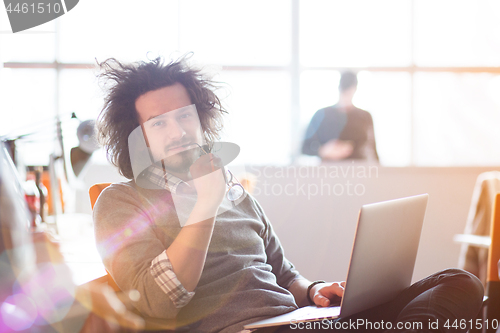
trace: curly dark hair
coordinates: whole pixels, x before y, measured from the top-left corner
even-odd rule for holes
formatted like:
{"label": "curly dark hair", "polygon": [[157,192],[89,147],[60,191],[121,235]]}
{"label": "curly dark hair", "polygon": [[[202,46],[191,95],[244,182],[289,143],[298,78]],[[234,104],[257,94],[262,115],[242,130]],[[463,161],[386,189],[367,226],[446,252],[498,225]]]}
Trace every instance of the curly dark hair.
{"label": "curly dark hair", "polygon": [[205,140],[210,145],[214,140],[219,139],[222,128],[222,116],[226,111],[214,91],[218,89],[215,83],[206,77],[199,69],[195,69],[186,64],[186,56],[166,64],[161,57],[147,62],[142,61],[130,64],[124,64],[113,58],[98,64],[103,72],[97,77],[104,82],[104,87],[107,91],[103,108],[99,115],[97,120],[98,140],[105,148],[108,160],[119,169],[120,174],[129,179],[134,179],[128,147],[128,137],[133,130],[139,126],[135,102],[142,94],[179,83],[185,87],[192,101],[196,106]]}

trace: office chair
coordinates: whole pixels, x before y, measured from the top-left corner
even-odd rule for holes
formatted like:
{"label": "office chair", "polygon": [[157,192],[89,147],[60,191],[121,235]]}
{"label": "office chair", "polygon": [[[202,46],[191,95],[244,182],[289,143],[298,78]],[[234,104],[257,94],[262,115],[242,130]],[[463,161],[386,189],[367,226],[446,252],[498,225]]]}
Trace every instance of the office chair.
{"label": "office chair", "polygon": [[110,183],[98,183],[93,185],[92,185],[89,190],[89,195],[91,203],[91,208],[93,209],[96,202],[100,194],[104,189],[110,185],[112,184]]}
{"label": "office chair", "polygon": [[[481,186],[482,194],[487,193],[492,200],[484,201],[481,209],[485,212],[480,216],[483,220],[488,219],[488,225],[484,227],[489,229],[489,235],[485,236],[468,234],[462,235],[455,235],[455,241],[484,250],[487,255],[485,262],[486,269],[485,284],[485,294],[482,313],[476,318],[481,320],[481,328],[477,327],[469,331],[473,333],[479,332],[486,333],[496,332],[496,328],[500,327],[500,279],[499,274],[500,248],[500,194],[496,191],[492,193],[493,189],[484,190]],[[484,182],[483,178],[479,183]],[[488,172],[487,176],[492,176]],[[491,207],[488,211],[487,207]]]}
{"label": "office chair", "polygon": [[493,205],[493,209],[490,228],[490,233],[491,243],[488,254],[487,273],[486,294],[488,297],[484,312],[484,319],[487,320],[488,327],[484,327],[483,332],[488,333],[497,331],[492,324],[497,323],[500,319],[500,281],[498,264],[500,260],[500,193],[497,193],[494,199]]}
{"label": "office chair", "polygon": [[458,242],[462,243],[459,259],[459,263],[458,267],[466,270],[477,276],[486,288],[487,272],[488,251],[491,240],[490,235],[490,229],[494,203],[496,194],[500,192],[500,170],[481,173],[477,178],[472,195],[471,204],[465,226],[464,235],[458,235],[455,237]]}
{"label": "office chair", "polygon": [[[112,183],[98,183],[93,185],[92,185],[89,190],[89,195],[91,203],[91,208],[93,209],[96,202],[101,192]],[[109,285],[115,292],[119,292],[121,290],[120,289],[116,283],[107,270],[106,271],[106,275],[93,281],[93,282],[98,283],[105,283]]]}

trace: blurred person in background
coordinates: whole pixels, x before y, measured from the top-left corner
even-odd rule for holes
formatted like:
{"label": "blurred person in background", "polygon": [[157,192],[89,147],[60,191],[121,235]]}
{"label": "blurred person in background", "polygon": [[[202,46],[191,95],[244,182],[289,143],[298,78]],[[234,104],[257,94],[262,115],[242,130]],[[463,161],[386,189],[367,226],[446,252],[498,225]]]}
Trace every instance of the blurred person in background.
{"label": "blurred person in background", "polygon": [[341,76],[339,84],[339,100],[337,104],[318,110],[313,117],[307,129],[305,139],[303,143],[302,150],[303,154],[319,156],[324,161],[354,160],[377,161],[379,160],[376,148],[374,133],[373,121],[370,113],[353,105],[352,101],[357,89],[358,82],[356,73],[349,71],[345,71]]}

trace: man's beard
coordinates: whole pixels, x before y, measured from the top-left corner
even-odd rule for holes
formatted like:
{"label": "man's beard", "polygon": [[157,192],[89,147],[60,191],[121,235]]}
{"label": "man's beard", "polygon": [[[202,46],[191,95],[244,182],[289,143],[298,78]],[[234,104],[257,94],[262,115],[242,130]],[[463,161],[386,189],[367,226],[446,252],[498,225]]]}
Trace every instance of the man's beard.
{"label": "man's beard", "polygon": [[188,173],[191,166],[199,157],[199,148],[193,148],[175,154],[167,157],[162,160],[164,166],[167,171],[178,173]]}

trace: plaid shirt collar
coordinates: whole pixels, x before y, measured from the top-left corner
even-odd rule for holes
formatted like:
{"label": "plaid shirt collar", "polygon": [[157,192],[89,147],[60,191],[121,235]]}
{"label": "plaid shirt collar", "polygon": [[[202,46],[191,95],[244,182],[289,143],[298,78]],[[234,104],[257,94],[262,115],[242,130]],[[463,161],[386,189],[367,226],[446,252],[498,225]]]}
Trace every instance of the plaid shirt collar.
{"label": "plaid shirt collar", "polygon": [[190,187],[188,183],[177,177],[167,172],[161,166],[157,164],[152,164],[148,169],[144,171],[144,175],[146,179],[147,179],[154,184],[162,188],[169,190],[172,194],[176,194],[177,189],[179,185],[183,183]]}

